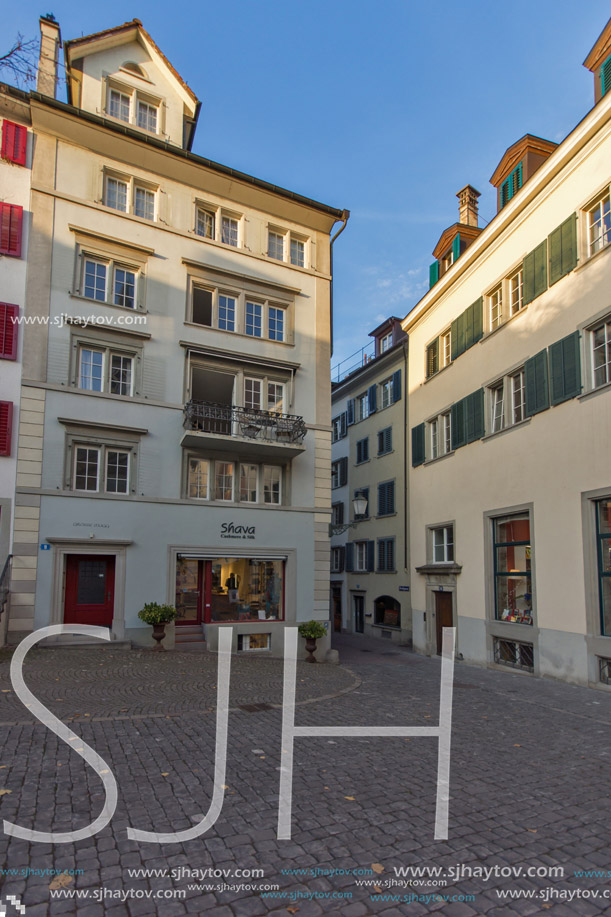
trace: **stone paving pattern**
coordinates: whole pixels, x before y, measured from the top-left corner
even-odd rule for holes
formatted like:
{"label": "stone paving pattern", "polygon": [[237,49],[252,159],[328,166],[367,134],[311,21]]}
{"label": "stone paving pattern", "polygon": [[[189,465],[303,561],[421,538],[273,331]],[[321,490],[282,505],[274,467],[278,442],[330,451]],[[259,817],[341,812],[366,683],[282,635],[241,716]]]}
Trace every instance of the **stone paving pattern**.
{"label": "stone paving pattern", "polygon": [[[611,880],[574,878],[572,870],[609,869],[611,694],[508,672],[455,665],[449,840],[434,842],[436,739],[297,738],[293,790],[293,839],[276,840],[281,714],[277,707],[252,713],[240,708],[241,703],[281,703],[281,662],[267,659],[233,659],[226,798],[220,817],[208,834],[181,845],[140,844],[126,839],[126,826],[172,832],[192,826],[208,809],[212,786],[215,735],[213,658],[169,652],[161,662],[147,653],[115,653],[105,650],[39,651],[26,670],[26,681],[39,696],[65,698],[54,702],[76,731],[110,763],[120,788],[119,806],[111,824],[93,838],[71,845],[32,844],[0,835],[1,867],[84,869],[71,888],[153,889],[194,885],[193,879],[130,878],[129,868],[264,868],[265,880],[288,892],[351,891],[352,899],[279,901],[250,892],[189,891],[182,901],[50,901],[48,876],[7,877],[1,893],[21,895],[29,917],[77,913],[81,917],[206,914],[222,917],[310,917],[329,912],[353,917],[440,914],[456,917],[549,914],[559,917],[611,913],[601,898],[561,903],[498,899],[496,888],[611,888]],[[300,665],[298,676],[303,698],[327,697],[297,708],[296,722],[303,725],[435,725],[438,719],[440,662],[368,639],[340,638],[341,667]],[[104,797],[99,777],[41,724],[29,723],[26,710],[18,710],[1,663],[0,719],[5,723],[0,761],[2,818],[40,830],[68,830],[83,826],[98,815]],[[438,891],[448,894],[475,894],[475,902],[395,904],[371,900],[370,891],[356,886],[351,876],[309,878],[280,871],[309,867],[354,869],[382,865],[385,879],[396,865],[564,866],[565,879],[463,879]]]}

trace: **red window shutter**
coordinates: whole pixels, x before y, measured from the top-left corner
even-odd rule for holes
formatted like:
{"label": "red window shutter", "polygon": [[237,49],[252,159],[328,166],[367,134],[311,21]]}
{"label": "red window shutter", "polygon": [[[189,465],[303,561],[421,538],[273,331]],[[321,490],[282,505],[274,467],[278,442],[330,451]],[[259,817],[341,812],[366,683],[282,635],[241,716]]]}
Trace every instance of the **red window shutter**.
{"label": "red window shutter", "polygon": [[12,304],[0,303],[0,359],[16,360],[17,354],[18,330],[19,326],[16,321],[19,314],[19,306]]}
{"label": "red window shutter", "polygon": [[0,203],[0,253],[17,257],[21,257],[22,239],[22,228],[23,208],[18,205],[13,205],[5,203]]}
{"label": "red window shutter", "polygon": [[25,165],[26,159],[27,133],[27,128],[5,119],[3,122],[2,135],[2,158],[21,165]]}
{"label": "red window shutter", "polygon": [[13,402],[8,402],[0,401],[0,456],[9,456],[11,452],[12,428]]}

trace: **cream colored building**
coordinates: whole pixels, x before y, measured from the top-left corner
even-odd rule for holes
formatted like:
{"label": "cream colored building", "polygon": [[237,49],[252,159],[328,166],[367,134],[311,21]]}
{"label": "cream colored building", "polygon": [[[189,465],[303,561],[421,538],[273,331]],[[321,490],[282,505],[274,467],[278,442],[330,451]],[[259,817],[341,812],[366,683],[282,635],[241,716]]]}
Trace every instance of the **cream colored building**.
{"label": "cream colored building", "polygon": [[175,603],[181,614],[175,630],[177,642],[206,641],[214,649],[220,624],[233,623],[235,651],[282,653],[284,624],[329,617],[328,525],[330,510],[330,234],[335,224],[345,225],[348,214],[191,153],[200,104],[138,20],[64,44],[69,102],[55,98],[59,26],[44,16],[38,91],[27,96],[36,148],[32,164],[31,229],[24,311],[41,322],[24,328],[22,410],[20,418],[13,567],[8,640],[50,623],[91,623],[110,627],[115,641],[150,642],[150,630],[136,615],[146,601]]}
{"label": "cream colored building", "polygon": [[469,662],[515,669],[584,684],[611,684],[611,20],[585,61],[595,81],[595,105],[560,145],[527,134],[505,152],[491,179],[498,192],[498,214],[483,230],[477,226],[477,192],[469,186],[459,192],[461,219],[440,237],[431,271],[431,289],[401,323],[410,338],[409,385],[411,442],[410,465],[410,516],[414,647],[426,654],[438,653],[441,627],[457,626],[457,652]]}
{"label": "cream colored building", "polygon": [[[407,473],[406,464],[407,400],[405,396],[408,358],[408,341],[401,329],[399,319],[392,316],[371,332],[374,342],[373,353],[363,352],[355,368],[348,360],[348,374],[332,384],[332,452],[331,605],[334,630],[374,636],[404,644],[411,643],[410,587],[407,519]],[[354,499],[366,500],[365,506],[354,507]],[[354,509],[365,509],[357,517]]]}

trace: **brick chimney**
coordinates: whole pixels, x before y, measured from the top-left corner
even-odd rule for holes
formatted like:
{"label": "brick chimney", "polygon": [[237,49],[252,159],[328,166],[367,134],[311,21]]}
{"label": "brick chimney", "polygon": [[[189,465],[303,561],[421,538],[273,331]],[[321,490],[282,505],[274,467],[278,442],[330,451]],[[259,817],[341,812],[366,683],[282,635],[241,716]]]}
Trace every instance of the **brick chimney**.
{"label": "brick chimney", "polygon": [[61,40],[60,27],[52,13],[40,17],[40,50],[37,80],[37,91],[44,95],[56,98],[58,71],[59,48]]}
{"label": "brick chimney", "polygon": [[456,194],[459,200],[459,220],[460,224],[478,227],[478,200],[480,193],[470,185],[467,185]]}

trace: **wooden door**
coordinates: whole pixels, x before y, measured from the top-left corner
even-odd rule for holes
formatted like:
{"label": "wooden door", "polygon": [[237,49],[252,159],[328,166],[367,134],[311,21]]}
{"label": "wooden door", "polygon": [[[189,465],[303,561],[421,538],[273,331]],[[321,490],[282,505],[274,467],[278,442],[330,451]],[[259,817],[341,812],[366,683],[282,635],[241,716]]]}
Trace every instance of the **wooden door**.
{"label": "wooden door", "polygon": [[452,594],[449,592],[435,592],[435,607],[437,655],[441,655],[442,651],[442,635],[444,627],[453,627]]}
{"label": "wooden door", "polygon": [[67,555],[66,569],[64,623],[88,624],[108,627],[112,626],[114,603],[115,556],[83,555]]}
{"label": "wooden door", "polygon": [[364,596],[360,595],[356,595],[353,597],[354,605],[354,629],[355,633],[364,633]]}

